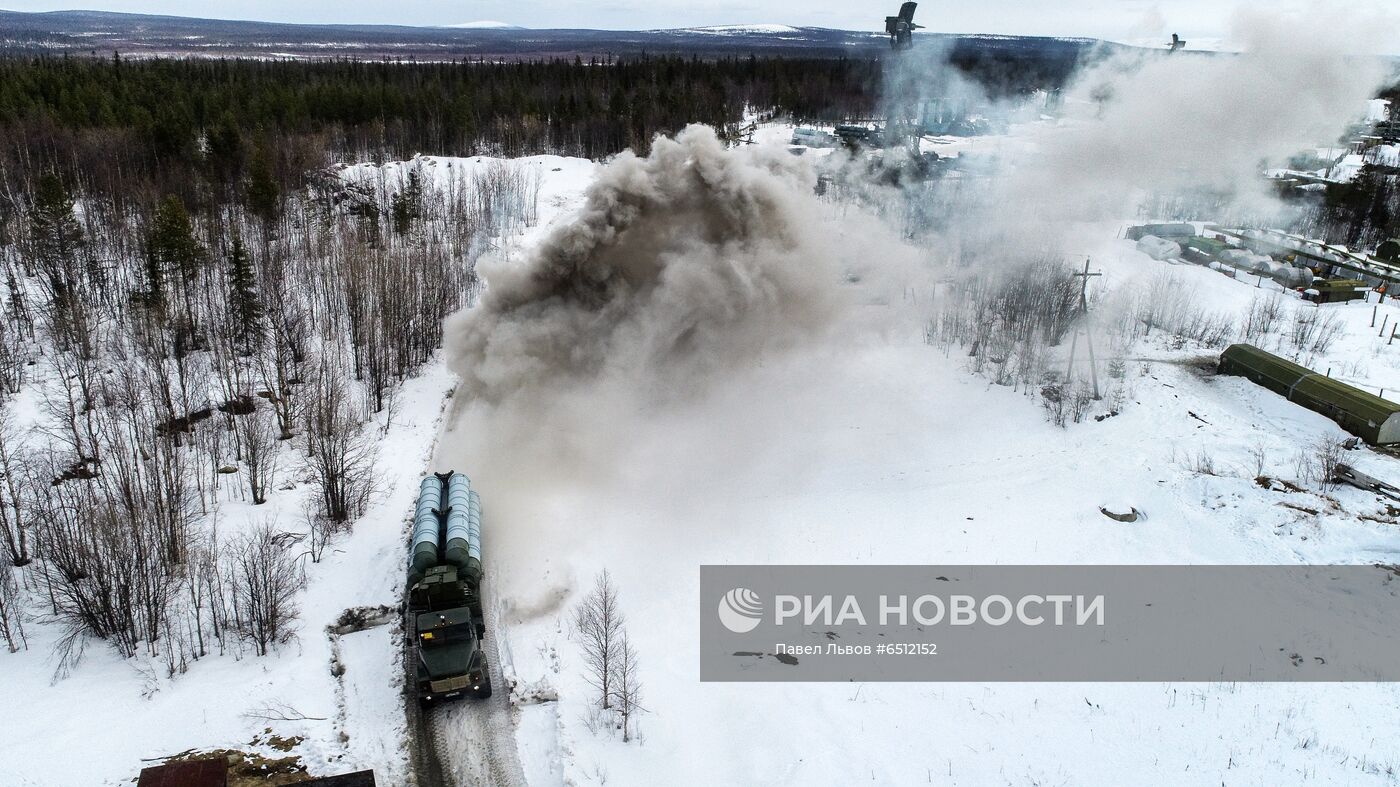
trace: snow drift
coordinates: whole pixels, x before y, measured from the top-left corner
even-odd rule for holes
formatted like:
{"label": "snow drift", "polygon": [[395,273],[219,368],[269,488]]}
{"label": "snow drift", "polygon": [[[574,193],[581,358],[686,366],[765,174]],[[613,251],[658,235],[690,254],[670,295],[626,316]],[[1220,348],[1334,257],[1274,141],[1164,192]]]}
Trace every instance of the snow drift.
{"label": "snow drift", "polygon": [[1136,244],[1136,249],[1156,260],[1163,260],[1175,258],[1181,256],[1181,247],[1176,243],[1154,235],[1145,235]]}

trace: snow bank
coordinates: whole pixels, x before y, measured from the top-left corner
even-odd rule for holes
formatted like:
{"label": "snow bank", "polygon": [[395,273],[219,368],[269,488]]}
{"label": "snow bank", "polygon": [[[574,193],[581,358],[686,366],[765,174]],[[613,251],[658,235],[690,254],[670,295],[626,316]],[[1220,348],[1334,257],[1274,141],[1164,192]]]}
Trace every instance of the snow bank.
{"label": "snow bank", "polygon": [[1146,235],[1137,241],[1136,248],[1155,260],[1163,260],[1181,257],[1181,246],[1174,242],[1152,235]]}
{"label": "snow bank", "polygon": [[788,25],[768,23],[768,24],[732,25],[713,26],[693,28],[687,28],[684,32],[721,35],[761,34],[772,34],[795,33],[802,32],[797,28]]}

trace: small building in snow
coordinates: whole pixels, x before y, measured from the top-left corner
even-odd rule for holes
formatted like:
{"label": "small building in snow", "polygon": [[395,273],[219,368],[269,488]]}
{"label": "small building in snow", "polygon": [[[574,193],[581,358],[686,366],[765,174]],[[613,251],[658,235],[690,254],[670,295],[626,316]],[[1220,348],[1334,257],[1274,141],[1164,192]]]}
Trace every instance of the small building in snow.
{"label": "small building in snow", "polygon": [[1129,227],[1124,235],[1127,239],[1137,241],[1148,235],[1174,241],[1180,238],[1196,237],[1199,233],[1195,225],[1188,223],[1163,223],[1161,224],[1147,224]]}

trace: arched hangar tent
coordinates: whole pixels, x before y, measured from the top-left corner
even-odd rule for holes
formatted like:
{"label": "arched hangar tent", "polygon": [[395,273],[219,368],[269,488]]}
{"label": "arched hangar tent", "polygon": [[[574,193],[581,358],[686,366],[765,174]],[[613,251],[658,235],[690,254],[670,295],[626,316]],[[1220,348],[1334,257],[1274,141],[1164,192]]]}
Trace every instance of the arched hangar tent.
{"label": "arched hangar tent", "polygon": [[1296,403],[1329,417],[1349,432],[1373,444],[1388,444],[1400,442],[1400,405],[1324,375],[1248,344],[1233,344],[1222,353],[1219,364],[1219,373],[1244,377],[1283,396]]}

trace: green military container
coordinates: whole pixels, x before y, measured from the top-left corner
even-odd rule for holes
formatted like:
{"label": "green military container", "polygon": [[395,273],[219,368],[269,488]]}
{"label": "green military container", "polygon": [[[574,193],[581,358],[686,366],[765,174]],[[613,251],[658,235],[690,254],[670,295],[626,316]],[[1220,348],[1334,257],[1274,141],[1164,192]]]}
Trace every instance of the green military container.
{"label": "green military container", "polygon": [[1222,353],[1219,363],[1219,373],[1244,377],[1285,397],[1291,401],[1327,416],[1349,432],[1373,444],[1390,444],[1400,442],[1400,405],[1324,375],[1248,344],[1241,343],[1230,346]]}
{"label": "green military container", "polygon": [[1183,248],[1183,254],[1185,258],[1193,262],[1202,263],[1213,261],[1220,261],[1222,252],[1234,248],[1227,243],[1213,238],[1197,236],[1179,240]]}
{"label": "green military container", "polygon": [[1161,223],[1159,224],[1147,224],[1129,227],[1124,235],[1127,239],[1136,241],[1149,235],[1179,242],[1183,239],[1198,236],[1198,230],[1194,225],[1187,223]]}
{"label": "green military container", "polygon": [[[1346,302],[1353,300],[1364,299],[1371,288],[1365,281],[1341,278],[1322,281],[1314,281],[1305,292],[1305,298],[1320,303]],[[1316,291],[1315,295],[1310,291]]]}

